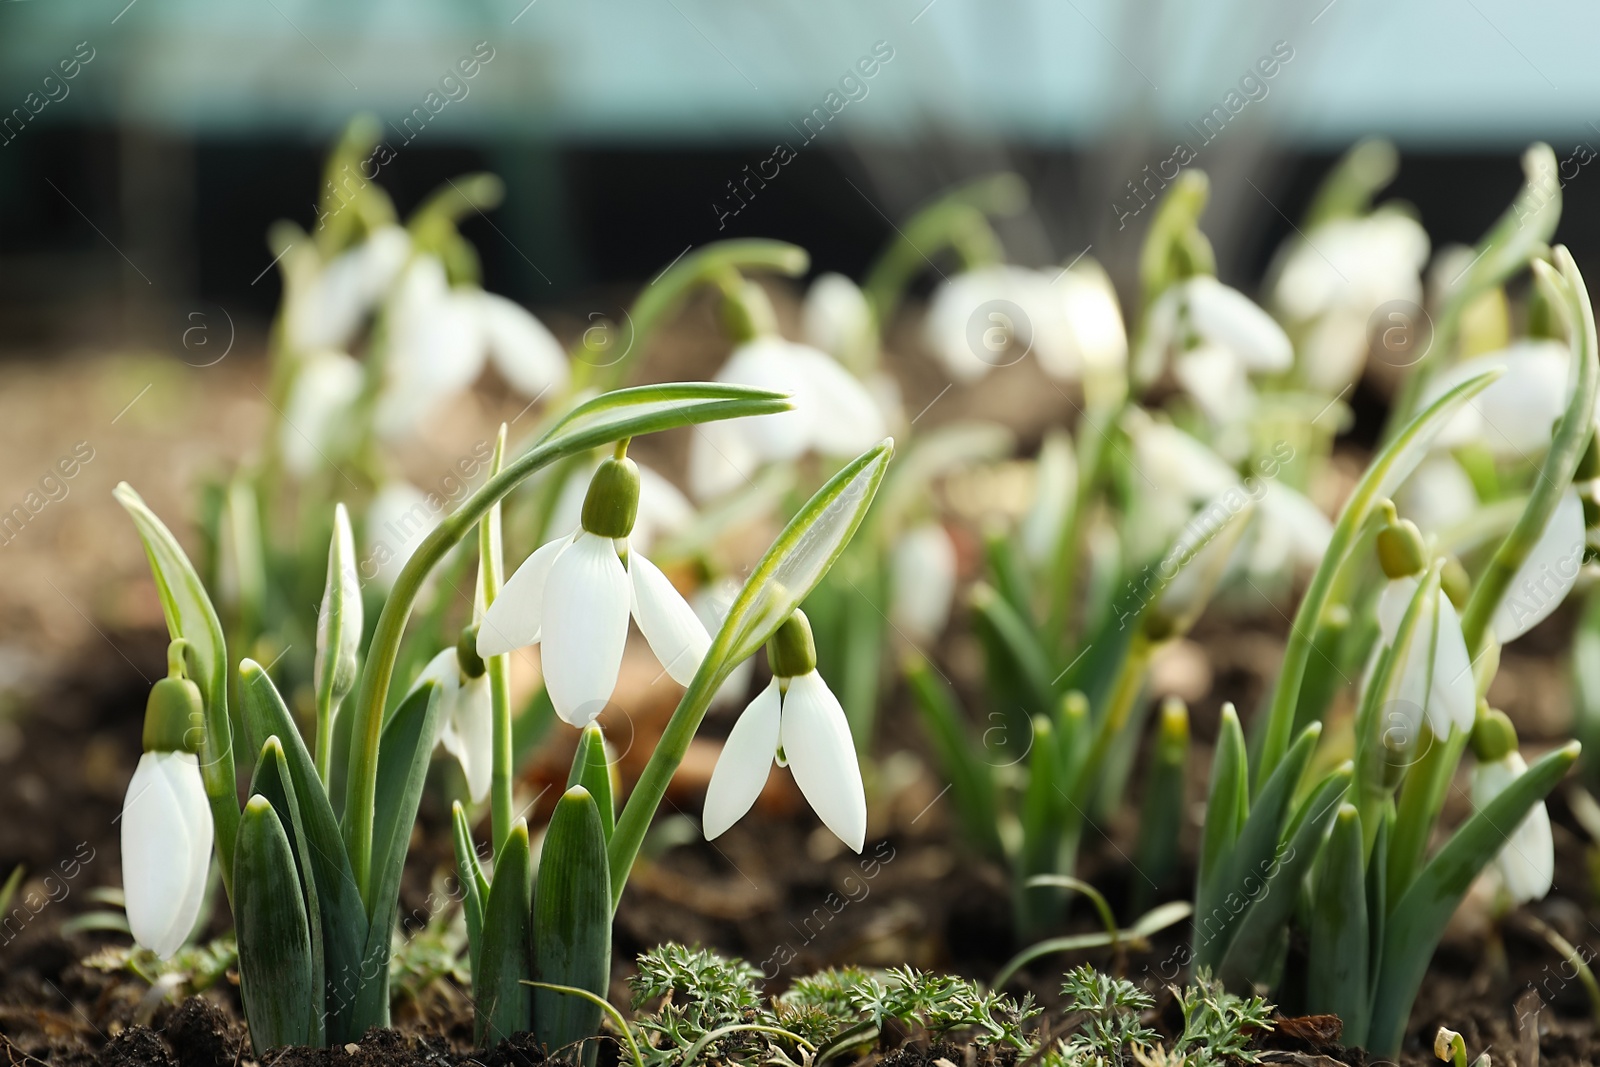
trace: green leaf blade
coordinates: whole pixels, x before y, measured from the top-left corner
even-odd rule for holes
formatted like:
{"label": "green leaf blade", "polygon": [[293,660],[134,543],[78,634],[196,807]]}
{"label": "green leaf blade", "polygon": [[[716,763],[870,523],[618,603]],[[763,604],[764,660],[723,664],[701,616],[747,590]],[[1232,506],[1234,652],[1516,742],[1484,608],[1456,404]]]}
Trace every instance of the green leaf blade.
{"label": "green leaf blade", "polygon": [[268,799],[258,795],[248,802],[240,822],[235,874],[237,935],[241,946],[250,946],[240,954],[241,994],[254,1048],[259,1056],[274,1048],[314,1042],[317,998],[313,978],[309,927],[295,873],[295,861],[283,826]]}
{"label": "green leaf blade", "polygon": [[[611,957],[611,900],[610,869],[600,815],[592,796],[581,785],[569,788],[557,805],[543,844],[533,912],[536,977],[541,982],[585,989],[603,998],[608,989]],[[593,1003],[542,989],[535,992],[535,1033],[553,1054],[598,1032],[601,1010]]]}
{"label": "green leaf blade", "polygon": [[524,984],[531,972],[529,933],[533,891],[530,848],[526,821],[519,818],[512,826],[497,860],[492,884],[483,907],[481,946],[477,953],[473,973],[476,1040],[480,1047],[490,1047],[518,1032],[529,1030],[532,1023],[530,989]]}

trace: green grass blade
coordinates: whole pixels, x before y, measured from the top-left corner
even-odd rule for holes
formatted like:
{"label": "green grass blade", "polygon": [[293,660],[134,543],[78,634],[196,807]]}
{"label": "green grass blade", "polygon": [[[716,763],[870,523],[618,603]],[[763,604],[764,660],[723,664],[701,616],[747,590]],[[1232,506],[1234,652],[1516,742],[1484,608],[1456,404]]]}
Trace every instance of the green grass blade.
{"label": "green grass blade", "polygon": [[253,1046],[258,1057],[275,1048],[314,1043],[318,1000],[313,979],[308,922],[295,872],[295,860],[282,824],[268,799],[255,795],[246,805],[240,822],[235,875],[235,918],[238,943],[245,948],[240,955],[241,994]]}
{"label": "green grass blade", "polygon": [[[1232,917],[1218,907],[1222,900],[1223,887],[1231,876],[1234,848],[1248,816],[1248,773],[1244,737],[1234,708],[1230,702],[1222,708],[1219,736],[1213,758],[1197,879],[1194,955],[1197,967],[1214,967],[1225,945],[1220,939],[1231,929]],[[1218,923],[1217,930],[1206,930],[1208,920]]]}
{"label": "green grass blade", "polygon": [[567,787],[583,786],[595,800],[605,838],[608,844],[615,825],[615,813],[610,766],[605,746],[604,735],[598,724],[592,723],[582,731],[569,774]]}
{"label": "green grass blade", "polygon": [[1180,855],[1180,839],[1187,821],[1187,766],[1190,743],[1189,718],[1185,703],[1175,696],[1162,702],[1156,742],[1151,754],[1134,860],[1135,869],[1145,875],[1135,880],[1133,892],[1135,909],[1142,909],[1170,884]]}
{"label": "green grass blade", "polygon": [[968,840],[992,859],[1003,859],[1004,849],[999,834],[993,768],[981,758],[982,746],[973,737],[949,684],[935,673],[928,661],[920,653],[912,652],[907,657],[903,670],[941,770],[950,784],[951,799]]}
{"label": "green grass blade", "polygon": [[1022,839],[1013,874],[1017,928],[1022,937],[1035,937],[1052,924],[1060,913],[1064,895],[1057,887],[1028,882],[1034,875],[1057,875],[1057,860],[1063,823],[1059,815],[1058,772],[1059,748],[1051,721],[1041,715],[1033,718],[1027,780],[1021,806]]}
{"label": "green grass blade", "polygon": [[[583,787],[572,787],[558,803],[544,841],[533,912],[536,979],[541,982],[585,989],[603,998],[608,990],[611,958],[611,889],[606,844],[594,799]],[[540,989],[535,996],[535,1034],[553,1052],[596,1034],[600,1023],[600,1009],[591,1003]]]}
{"label": "green grass blade", "polygon": [[1306,1003],[1309,1012],[1337,1014],[1343,1022],[1342,1043],[1355,1048],[1364,1045],[1370,999],[1370,944],[1360,818],[1355,806],[1345,803],[1340,808],[1323,854],[1313,898]]}
{"label": "green grass blade", "polygon": [[452,807],[452,841],[457,863],[457,878],[461,889],[463,913],[467,929],[472,975],[479,974],[479,958],[483,942],[484,907],[490,888],[477,856],[465,810],[458,800]]}
{"label": "green grass blade", "polygon": [[1574,741],[1544,756],[1488,804],[1477,810],[1426,865],[1393,908],[1389,916],[1370,1032],[1369,1052],[1392,1058],[1397,1055],[1411,1007],[1443,930],[1476,876],[1496,856],[1510,830],[1559,783],[1576,760],[1580,748]]}
{"label": "green grass blade", "polygon": [[530,991],[525,984],[531,974],[530,939],[529,934],[533,891],[530,847],[525,819],[516,819],[501,850],[483,912],[481,949],[477,952],[473,975],[476,1043],[481,1047],[491,1047],[512,1034],[530,1029],[532,1024]]}

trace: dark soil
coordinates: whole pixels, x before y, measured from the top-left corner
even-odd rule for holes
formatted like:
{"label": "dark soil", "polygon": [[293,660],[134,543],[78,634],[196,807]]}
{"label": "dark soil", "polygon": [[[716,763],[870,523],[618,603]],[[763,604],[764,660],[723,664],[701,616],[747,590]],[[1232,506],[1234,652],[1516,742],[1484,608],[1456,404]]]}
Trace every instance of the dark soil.
{"label": "dark soil", "polygon": [[[101,945],[126,943],[115,934],[60,935],[61,921],[95,908],[89,889],[121,884],[115,819],[137,750],[139,714],[148,682],[162,667],[164,634],[144,631],[106,636],[127,658],[103,656],[48,681],[19,720],[23,742],[0,770],[0,869],[24,862],[30,875],[0,938],[0,1042],[9,1066],[230,1067],[255,1061],[242,1022],[234,973],[199,996],[147,1012],[149,1027],[134,1024],[149,988],[135,976],[103,973],[80,962]],[[861,857],[843,850],[804,813],[766,806],[716,842],[679,845],[637,868],[617,917],[612,1001],[624,1005],[635,954],[664,940],[706,944],[749,960],[768,976],[768,992],[778,993],[795,977],[830,965],[910,963],[987,980],[1013,951],[1007,888],[1001,872],[973,860],[953,837],[934,782],[901,785],[877,807],[886,813]],[[1600,1062],[1600,1045],[1583,990],[1549,947],[1514,918],[1496,927],[1470,899],[1438,955],[1416,1008],[1404,1064],[1432,1064],[1431,1035],[1440,1024],[1463,1032],[1472,1055],[1488,1049],[1498,1065],[1576,1065]],[[482,1054],[472,1049],[469,999],[452,985],[440,995],[396,1006],[396,1030],[372,1031],[358,1044],[331,1050],[283,1049],[264,1058],[283,1067],[372,1067],[383,1065],[521,1067],[545,1058],[524,1034]],[[1600,940],[1590,863],[1593,846],[1558,794],[1551,803],[1558,853],[1557,891],[1531,911],[1585,951]],[[1011,1067],[1007,1057],[973,1045],[929,1041],[926,1034],[894,1033],[868,1057],[894,1067]],[[1158,991],[1161,962],[1186,934],[1179,927],[1146,952],[1117,961],[1102,953],[1042,961],[1017,982],[1048,1006],[1056,1001],[1060,970],[1081,960],[1123,969]],[[1319,1065],[1366,1063],[1361,1053],[1341,1050],[1327,1027],[1292,1019],[1259,1041],[1268,1062]],[[434,871],[453,864],[438,805],[426,804],[401,903],[421,907]],[[1117,839],[1087,842],[1080,872],[1108,893],[1124,922],[1131,919],[1124,828],[1113,827]],[[1241,695],[1262,691],[1260,676],[1219,647],[1215,676]],[[914,721],[903,708],[890,710],[883,729],[914,751],[921,745]],[[1195,704],[1195,737],[1208,739],[1215,721],[1214,701]],[[1196,800],[1209,753],[1196,745]],[[1152,1024],[1169,1031],[1175,1026],[1169,1001]],[[1238,647],[1241,630],[1232,626],[1216,636]],[[1075,915],[1071,927],[1090,929],[1089,916]]]}

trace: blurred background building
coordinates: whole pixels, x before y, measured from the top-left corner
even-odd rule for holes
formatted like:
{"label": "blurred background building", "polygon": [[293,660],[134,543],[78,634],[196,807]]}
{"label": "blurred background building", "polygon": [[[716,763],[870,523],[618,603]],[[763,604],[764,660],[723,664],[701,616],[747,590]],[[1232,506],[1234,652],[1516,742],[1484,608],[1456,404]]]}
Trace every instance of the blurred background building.
{"label": "blurred background building", "polygon": [[0,4],[0,350],[23,352],[90,337],[174,346],[197,301],[260,328],[279,294],[263,234],[275,218],[309,227],[328,143],[357,111],[378,117],[391,152],[378,177],[404,213],[444,179],[475,168],[497,171],[509,185],[504,207],[466,228],[484,254],[487,285],[536,308],[581,303],[645,280],[687,248],[735,234],[789,238],[811,249],[818,268],[858,273],[892,227],[925,198],[960,179],[1011,167],[1032,184],[1035,207],[1004,230],[1011,256],[1025,263],[1065,262],[1086,248],[1126,281],[1149,213],[1138,210],[1176,163],[1206,168],[1215,185],[1208,221],[1226,278],[1249,288],[1335,155],[1361,136],[1387,134],[1403,148],[1402,174],[1388,194],[1415,202],[1436,243],[1475,238],[1511,198],[1521,179],[1515,157],[1531,139],[1550,140],[1563,164],[1567,208],[1560,233],[1585,262],[1600,237],[1589,163],[1600,140],[1600,8],[1570,0],[1311,0],[1193,3],[1128,0],[893,0],[737,3],[730,0],[473,0],[456,4],[362,0],[330,5],[298,0],[9,0]]}

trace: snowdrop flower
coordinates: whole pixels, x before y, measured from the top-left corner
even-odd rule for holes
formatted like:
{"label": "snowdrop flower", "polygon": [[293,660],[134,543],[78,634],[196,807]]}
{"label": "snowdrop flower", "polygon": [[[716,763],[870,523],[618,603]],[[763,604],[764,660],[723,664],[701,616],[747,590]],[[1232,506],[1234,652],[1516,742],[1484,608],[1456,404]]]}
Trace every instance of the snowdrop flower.
{"label": "snowdrop flower", "polygon": [[1004,263],[963,272],[943,282],[933,295],[924,324],[925,341],[955,381],[967,384],[978,380],[995,368],[1010,365],[1033,353],[1050,375],[1069,380],[1077,377],[1081,364],[1067,316],[1066,303],[1044,273]]}
{"label": "snowdrop flower", "polygon": [[1550,444],[1554,422],[1563,414],[1572,394],[1574,363],[1567,345],[1555,340],[1523,340],[1503,349],[1466,360],[1433,378],[1425,392],[1420,407],[1426,407],[1455,386],[1494,367],[1504,367],[1504,373],[1458,411],[1442,428],[1431,446],[1436,452],[1478,442],[1498,458],[1526,459],[1544,451]]}
{"label": "snowdrop flower", "polygon": [[484,616],[477,640],[477,653],[484,658],[536,643],[541,645],[544,680],[556,712],[568,723],[581,728],[596,718],[609,702],[619,675],[631,614],[663,668],[679,685],[691,682],[711,640],[690,606],[655,565],[628,545],[640,497],[640,476],[634,462],[623,455],[603,461],[592,479],[576,530],[539,548],[518,568]]}
{"label": "snowdrop flower", "polygon": [[864,789],[850,730],[840,703],[817,672],[815,650],[810,623],[798,609],[779,628],[767,646],[773,681],[745,708],[724,745],[707,790],[702,827],[708,840],[718,837],[750,810],[763,788],[773,763],[789,767],[803,795],[827,828],[857,853],[863,847],[867,825]]}
{"label": "snowdrop flower", "polygon": [[445,400],[467,388],[490,361],[517,393],[535,398],[566,383],[569,371],[564,350],[549,330],[517,303],[471,286],[450,287],[443,264],[434,256],[417,256],[407,268],[389,305],[384,388],[379,398],[376,419],[379,431],[390,438],[408,433]]}
{"label": "snowdrop flower", "polygon": [[847,367],[865,370],[872,362],[877,348],[877,328],[873,312],[863,292],[851,279],[839,273],[824,273],[815,280],[807,291],[802,308],[802,332],[807,343],[831,355]]}
{"label": "snowdrop flower", "polygon": [[329,462],[328,452],[334,443],[346,414],[360,395],[364,376],[361,364],[343,352],[328,350],[313,353],[302,362],[290,387],[283,422],[279,432],[279,448],[285,467],[295,476],[304,477],[322,463]]}
{"label": "snowdrop flower", "polygon": [[1245,484],[1258,496],[1259,516],[1256,526],[1256,540],[1250,559],[1250,569],[1256,574],[1275,574],[1292,567],[1312,568],[1319,564],[1331,541],[1333,525],[1317,506],[1303,494],[1278,482],[1252,479]]}
{"label": "snowdrop flower", "polygon": [[1414,219],[1398,212],[1385,210],[1364,217],[1335,219],[1317,228],[1288,254],[1273,290],[1273,302],[1291,322],[1312,323],[1304,345],[1303,368],[1308,384],[1324,392],[1338,392],[1359,376],[1368,351],[1368,321],[1375,309],[1391,300],[1420,305],[1423,295],[1421,273],[1430,252],[1428,235]]}
{"label": "snowdrop flower", "polygon": [[182,946],[196,922],[205,894],[213,835],[212,817],[195,754],[202,734],[203,706],[199,688],[183,674],[185,642],[178,640],[169,647],[169,676],[155,683],[147,702],[143,741],[144,751],[127,791],[120,821],[124,893],[129,928],[137,943],[165,960]]}
{"label": "snowdrop flower", "polygon": [[1406,480],[1396,495],[1395,503],[1426,533],[1439,534],[1470,518],[1480,505],[1478,495],[1470,477],[1455,458],[1447,453],[1437,453],[1426,458]]}
{"label": "snowdrop flower", "polygon": [[438,497],[431,497],[407,482],[395,480],[382,485],[369,504],[364,525],[366,554],[361,563],[361,578],[376,581],[381,589],[389,588],[423,539],[441,520],[443,509]]}
{"label": "snowdrop flower", "polygon": [[869,390],[830,356],[814,348],[773,336],[759,336],[739,346],[716,377],[716,381],[792,393],[793,410],[750,418],[709,423],[699,426],[690,444],[689,479],[693,495],[702,500],[718,496],[745,483],[763,463],[794,460],[809,451],[832,457],[854,457],[886,436],[884,417]]}
{"label": "snowdrop flower", "polygon": [[392,285],[411,254],[410,238],[402,227],[391,225],[375,230],[366,240],[321,264],[302,269],[288,299],[285,317],[286,332],[290,345],[298,351],[347,348],[365,319]]}
{"label": "snowdrop flower", "polygon": [[468,784],[471,799],[477,803],[489,794],[492,776],[492,704],[486,665],[475,649],[477,629],[468,626],[457,646],[440,652],[426,666],[417,679],[417,686],[430,681],[439,684],[441,705],[437,743],[458,760]]}
{"label": "snowdrop flower", "polygon": [[[694,520],[695,512],[692,503],[674,484],[652,469],[642,464],[637,465],[640,480],[638,510],[629,542],[636,549],[647,552],[661,539],[684,532]],[[577,471],[568,478],[551,509],[546,528],[553,530],[573,529],[579,524],[583,505],[593,473],[599,465]]]}
{"label": "snowdrop flower", "polygon": [[[1554,863],[1552,829],[1546,805],[1541,801],[1536,803],[1522,822],[1508,834],[1506,842],[1494,861],[1494,867],[1514,905],[1540,899],[1547,895],[1553,885]],[[1479,761],[1473,772],[1472,799],[1475,807],[1482,808],[1502,792],[1528,769],[1517,748],[1516,734],[1509,720],[1502,712],[1491,709],[1479,718],[1472,735],[1472,744]]]}
{"label": "snowdrop flower", "polygon": [[1180,383],[1215,422],[1232,422],[1248,411],[1255,398],[1249,383],[1249,375],[1287,372],[1292,366],[1294,348],[1280,326],[1247,296],[1208,275],[1197,275],[1169,288],[1151,308],[1148,331],[1137,360],[1136,377],[1145,382],[1158,377],[1168,352],[1177,349],[1173,370]]}
{"label": "snowdrop flower", "polygon": [[1141,520],[1129,523],[1127,532],[1136,556],[1142,558],[1164,550],[1197,507],[1238,486],[1239,474],[1206,445],[1171,424],[1154,419],[1137,406],[1129,406],[1121,423],[1133,442],[1134,479]]}
{"label": "snowdrop flower", "polygon": [[1582,499],[1577,487],[1569,487],[1558,503],[1540,537],[1518,569],[1491,619],[1491,628],[1498,642],[1505,644],[1521,636],[1555,611],[1575,584],[1584,562],[1587,532]]}
{"label": "snowdrop flower", "polygon": [[[1397,692],[1405,702],[1418,706],[1435,737],[1447,739],[1453,727],[1463,731],[1472,729],[1477,703],[1476,683],[1456,608],[1441,589],[1424,604],[1425,615],[1417,622],[1401,661],[1393,667],[1391,677],[1398,679]],[[1380,648],[1391,647],[1428,567],[1428,553],[1419,530],[1413,523],[1393,516],[1391,504],[1388,522],[1378,533],[1376,547],[1382,568],[1389,581],[1378,597],[1377,614],[1380,630]]]}
{"label": "snowdrop flower", "polygon": [[890,551],[890,618],[895,627],[914,642],[925,644],[937,639],[948,621],[956,585],[956,549],[945,527],[937,521],[929,521],[906,531]]}

